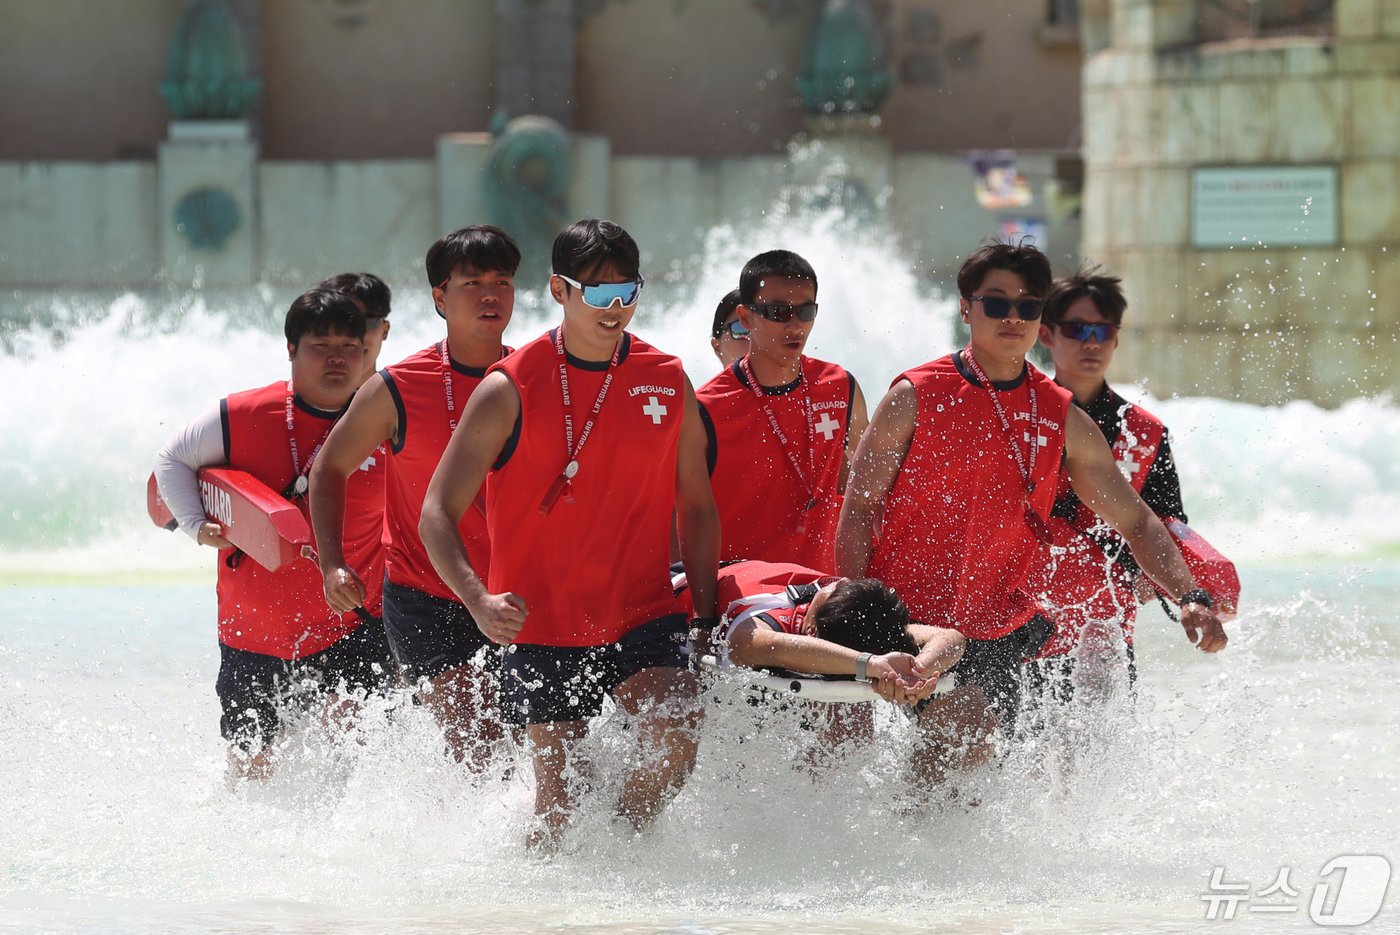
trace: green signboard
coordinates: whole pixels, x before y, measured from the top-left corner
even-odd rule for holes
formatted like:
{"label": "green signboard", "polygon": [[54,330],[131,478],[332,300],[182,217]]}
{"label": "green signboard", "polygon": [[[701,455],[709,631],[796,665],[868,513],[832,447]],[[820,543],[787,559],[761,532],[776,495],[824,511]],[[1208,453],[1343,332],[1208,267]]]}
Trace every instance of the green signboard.
{"label": "green signboard", "polygon": [[1339,242],[1338,177],[1336,166],[1258,166],[1242,168],[1199,168],[1192,171],[1192,245],[1198,247],[1262,246],[1267,247],[1334,246]]}

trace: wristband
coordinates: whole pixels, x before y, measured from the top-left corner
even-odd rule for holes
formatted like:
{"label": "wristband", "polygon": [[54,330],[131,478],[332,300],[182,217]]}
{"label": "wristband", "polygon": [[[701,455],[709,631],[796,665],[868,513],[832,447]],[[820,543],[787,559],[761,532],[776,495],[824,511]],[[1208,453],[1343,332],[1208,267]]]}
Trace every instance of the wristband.
{"label": "wristband", "polygon": [[690,629],[706,629],[713,630],[718,624],[720,619],[716,616],[694,616],[687,622]]}
{"label": "wristband", "polygon": [[862,682],[871,682],[867,670],[868,664],[874,654],[866,652],[858,655],[856,661],[855,680]]}
{"label": "wristband", "polygon": [[1213,609],[1214,603],[1212,598],[1209,592],[1202,588],[1196,588],[1187,592],[1181,596],[1178,602],[1179,607],[1191,603],[1199,604],[1209,609]]}

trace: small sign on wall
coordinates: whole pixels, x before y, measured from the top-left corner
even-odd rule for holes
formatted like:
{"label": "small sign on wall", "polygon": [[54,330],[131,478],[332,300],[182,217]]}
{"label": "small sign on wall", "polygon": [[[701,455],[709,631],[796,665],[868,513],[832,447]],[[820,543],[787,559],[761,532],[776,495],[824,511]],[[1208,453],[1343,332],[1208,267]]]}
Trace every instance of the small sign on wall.
{"label": "small sign on wall", "polygon": [[1259,166],[1193,169],[1192,177],[1192,246],[1199,247],[1263,246],[1270,247],[1310,246],[1334,246],[1339,242],[1338,177],[1336,166]]}

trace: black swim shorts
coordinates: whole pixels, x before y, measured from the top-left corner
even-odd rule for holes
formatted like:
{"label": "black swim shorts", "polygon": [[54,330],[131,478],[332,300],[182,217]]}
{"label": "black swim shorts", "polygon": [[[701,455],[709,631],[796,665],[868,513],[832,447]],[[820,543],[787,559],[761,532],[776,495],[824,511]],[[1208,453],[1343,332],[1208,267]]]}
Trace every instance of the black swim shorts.
{"label": "black swim shorts", "polygon": [[[411,684],[423,678],[432,679],[450,670],[471,664],[484,648],[493,646],[479,629],[468,610],[459,601],[446,599],[386,580],[383,587],[383,619],[390,649],[402,675]],[[487,656],[499,655],[488,651]]]}
{"label": "black swim shorts", "polygon": [[221,734],[226,740],[252,753],[275,739],[288,705],[305,705],[323,698],[331,691],[352,695],[383,691],[392,683],[393,665],[382,625],[369,621],[333,645],[317,653],[292,660],[234,648],[220,643],[221,663],[215,686],[222,707]]}
{"label": "black swim shorts", "polygon": [[980,688],[992,704],[1003,729],[1009,731],[1014,725],[1022,701],[1022,686],[1021,669],[1023,661],[1035,656],[1054,632],[1054,623],[1048,618],[1038,613],[1019,628],[999,638],[991,640],[967,639],[964,653],[958,664],[949,670],[957,674],[959,686],[974,685]]}
{"label": "black swim shorts", "polygon": [[652,667],[686,668],[687,660],[685,645],[688,638],[688,624],[684,614],[673,614],[651,621],[627,633],[617,643],[588,647],[559,647],[534,644],[516,644],[508,647],[502,658],[501,686],[503,715],[510,723],[529,724],[583,720],[600,714],[604,697],[633,675]]}

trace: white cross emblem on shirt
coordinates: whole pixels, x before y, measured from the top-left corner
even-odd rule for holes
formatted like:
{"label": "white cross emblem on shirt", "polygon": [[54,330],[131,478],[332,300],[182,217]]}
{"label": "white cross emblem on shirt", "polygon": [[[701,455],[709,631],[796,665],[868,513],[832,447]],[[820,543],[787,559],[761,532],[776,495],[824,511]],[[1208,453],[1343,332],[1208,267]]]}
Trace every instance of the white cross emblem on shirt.
{"label": "white cross emblem on shirt", "polygon": [[[1037,433],[1036,443],[1038,447],[1048,447],[1049,442],[1047,437]],[[1030,436],[1029,432],[1023,432],[1023,439],[1029,446],[1030,442]]]}
{"label": "white cross emblem on shirt", "polygon": [[1120,470],[1127,479],[1131,480],[1140,466],[1134,457],[1133,450],[1129,448],[1119,460],[1118,464]]}
{"label": "white cross emblem on shirt", "polygon": [[815,431],[821,433],[827,441],[831,441],[834,437],[836,432],[840,427],[840,423],[832,417],[829,412],[823,412],[820,418],[814,425]]}
{"label": "white cross emblem on shirt", "polygon": [[653,395],[649,397],[649,403],[642,408],[643,413],[651,418],[654,425],[659,425],[663,416],[667,414],[668,410],[666,406],[660,403],[657,396]]}

